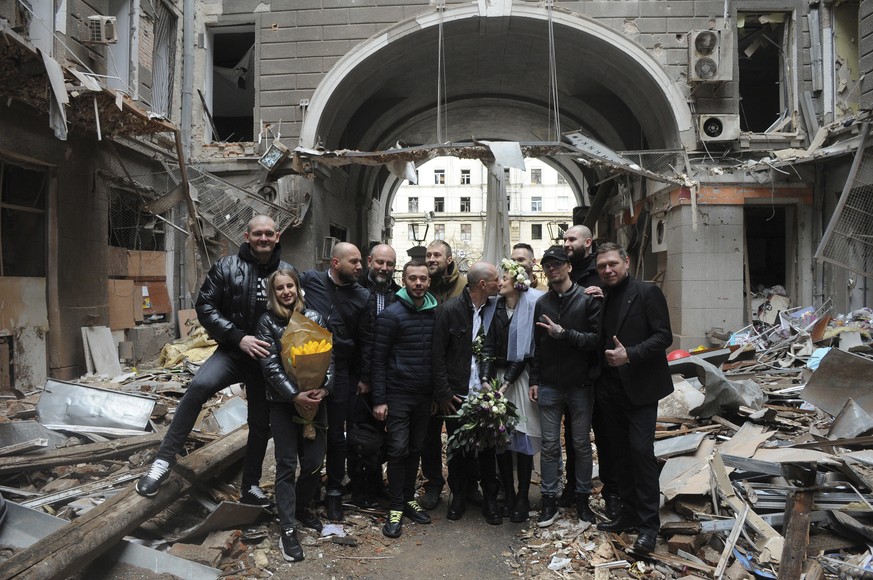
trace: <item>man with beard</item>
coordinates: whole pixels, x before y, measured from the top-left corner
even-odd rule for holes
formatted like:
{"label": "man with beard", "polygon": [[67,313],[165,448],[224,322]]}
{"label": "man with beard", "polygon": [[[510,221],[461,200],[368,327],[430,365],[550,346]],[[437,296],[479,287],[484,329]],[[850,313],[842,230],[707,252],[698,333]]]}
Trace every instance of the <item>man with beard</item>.
{"label": "man with beard", "polygon": [[[368,260],[368,267],[361,275],[359,283],[369,291],[368,311],[371,328],[375,329],[375,321],[382,311],[396,301],[396,292],[401,288],[394,280],[396,253],[392,247],[386,244],[377,244],[371,248]],[[368,508],[376,507],[377,503],[373,495],[380,492],[384,489],[382,473],[382,455],[364,457],[358,456],[350,459],[348,468],[353,485],[351,502],[359,507]],[[372,413],[371,393],[361,390],[351,408],[351,421],[357,424],[368,423],[381,430],[385,428],[384,422],[375,422]],[[372,343],[364,344],[363,361],[360,380],[362,385],[371,385],[371,351]]]}
{"label": "man with beard", "polygon": [[467,283],[466,277],[460,274],[456,264],[453,259],[451,246],[443,240],[436,240],[427,246],[426,255],[426,262],[431,280],[430,291],[440,305],[449,299],[461,294]]}
{"label": "man with beard", "polygon": [[200,323],[218,344],[218,348],[203,364],[188,386],[158,451],[156,459],[146,474],[139,478],[135,489],[141,496],[154,497],[167,478],[205,402],[221,389],[238,382],[244,382],[248,400],[247,415],[249,431],[243,470],[241,502],[266,507],[271,503],[259,486],[263,463],[270,434],[269,411],[266,399],[265,383],[258,360],[268,355],[269,344],[255,337],[257,323],[266,309],[267,298],[265,283],[269,275],[280,268],[294,268],[280,259],[279,232],[273,219],[263,214],[251,218],[244,234],[245,241],[236,255],[223,257],[211,267],[200,290],[195,307]]}
{"label": "man with beard", "polygon": [[[467,277],[460,274],[453,259],[451,246],[443,240],[435,240],[428,245],[426,252],[426,262],[431,279],[430,291],[439,305],[462,293],[467,284]],[[438,503],[443,488],[446,482],[443,475],[442,448],[442,433],[444,421],[438,414],[430,418],[421,459],[421,469],[426,482],[424,486],[424,494],[419,503],[423,507],[428,510],[434,509]],[[478,486],[469,490],[473,501],[481,504],[481,498],[478,493]]]}
{"label": "man with beard", "polygon": [[[436,300],[428,293],[429,277],[426,265],[419,260],[412,260],[403,267],[404,288],[397,292],[397,300],[382,313],[376,324],[373,348],[373,415],[375,420],[387,422],[389,502],[389,514],[382,529],[384,536],[396,538],[402,534],[402,516],[420,524],[428,524],[432,520],[414,499],[418,462],[434,397],[431,351]],[[452,393],[441,393],[443,399],[450,399]]]}
{"label": "man with beard", "polygon": [[666,300],[659,287],[635,279],[629,275],[629,259],[624,248],[609,242],[599,248],[596,257],[597,269],[605,291],[598,342],[602,352],[602,372],[596,387],[597,408],[603,416],[610,448],[622,451],[615,458],[615,466],[622,508],[619,516],[597,526],[601,531],[622,532],[636,529],[640,532],[632,548],[639,552],[650,552],[654,550],[659,529],[659,471],[653,448],[657,415],[658,400],[674,391],[666,356],[673,339]]}
{"label": "man with beard", "polygon": [[371,339],[371,330],[367,307],[370,293],[357,282],[362,269],[360,250],[351,243],[341,242],[336,244],[332,252],[330,266],[327,271],[308,270],[300,276],[301,286],[304,290],[306,306],[315,310],[325,319],[327,327],[332,333],[335,370],[335,382],[331,396],[326,399],[327,407],[328,435],[326,459],[327,482],[325,499],[326,515],[329,520],[338,521],[343,519],[342,496],[342,486],[346,471],[346,446],[345,435],[350,406],[357,394],[369,391],[369,386],[360,380],[366,346]]}
{"label": "man with beard", "polygon": [[[582,225],[573,225],[564,234],[564,248],[571,261],[572,270],[570,275],[574,282],[583,288],[587,294],[599,298],[603,296],[600,278],[597,273],[595,259],[595,247],[590,229]],[[609,448],[608,438],[604,436],[605,430],[602,417],[595,402],[592,424],[598,451],[599,478],[602,484],[601,495],[604,501],[604,509],[608,519],[614,519],[620,513],[621,505],[618,489],[618,483],[615,478],[614,456],[621,451]],[[564,491],[558,501],[558,506],[565,507],[573,504],[572,477],[575,467],[573,455],[568,453],[566,474],[567,480]],[[565,431],[564,435],[566,448],[570,450],[572,439],[572,426],[569,416],[569,411],[565,409],[564,420]]]}

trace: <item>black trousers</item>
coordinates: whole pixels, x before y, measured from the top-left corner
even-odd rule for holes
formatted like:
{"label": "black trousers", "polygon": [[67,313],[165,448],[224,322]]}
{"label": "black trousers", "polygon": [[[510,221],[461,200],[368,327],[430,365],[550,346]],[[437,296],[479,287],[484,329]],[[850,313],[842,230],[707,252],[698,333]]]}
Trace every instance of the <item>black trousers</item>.
{"label": "black trousers", "polygon": [[414,500],[416,478],[431,409],[431,401],[429,397],[411,397],[407,395],[393,395],[388,392],[388,413],[386,421],[387,439],[387,466],[389,505],[390,510],[401,511],[406,501]]}
{"label": "black trousers", "polygon": [[426,481],[425,486],[427,488],[436,489],[441,491],[446,482],[444,477],[442,467],[442,440],[441,435],[445,419],[440,414],[435,414],[428,418],[425,438],[421,455],[421,467],[422,473]]}
{"label": "black trousers", "polygon": [[[496,495],[498,485],[497,480],[496,451],[494,447],[478,451],[478,454],[456,452],[448,461],[448,484],[454,496],[464,496],[467,490],[475,488],[481,482],[483,492],[487,495]],[[446,430],[449,437],[461,426],[460,420],[454,419],[446,419]]]}
{"label": "black trousers", "polygon": [[[592,426],[598,453],[598,477],[603,485],[600,495],[618,495],[619,491],[614,458],[618,451],[609,447],[610,441],[606,434],[608,422],[604,416],[598,412],[598,406],[595,399],[595,404],[592,416]],[[563,420],[564,426],[564,439],[565,449],[573,449],[572,428],[572,421],[569,409],[565,407]],[[575,453],[567,453],[565,474],[567,485],[571,489],[575,489]]]}
{"label": "black trousers", "polygon": [[[326,404],[322,402],[314,419],[317,425],[315,439],[311,440],[303,437],[304,426],[299,423],[299,416],[293,403],[269,402],[271,424],[273,428],[276,468],[275,495],[280,524],[283,528],[295,524],[297,511],[307,508],[316,495],[325,454],[327,435],[325,426],[326,416]],[[300,466],[300,477],[296,478],[298,462]]]}
{"label": "black trousers", "polygon": [[659,469],[654,453],[655,430],[657,417],[657,403],[645,405],[635,405],[629,401],[619,378],[615,373],[606,371],[596,386],[596,404],[607,428],[606,432],[607,446],[612,452],[624,515],[638,521],[640,532],[656,534],[660,528],[658,508],[660,500],[659,479]]}

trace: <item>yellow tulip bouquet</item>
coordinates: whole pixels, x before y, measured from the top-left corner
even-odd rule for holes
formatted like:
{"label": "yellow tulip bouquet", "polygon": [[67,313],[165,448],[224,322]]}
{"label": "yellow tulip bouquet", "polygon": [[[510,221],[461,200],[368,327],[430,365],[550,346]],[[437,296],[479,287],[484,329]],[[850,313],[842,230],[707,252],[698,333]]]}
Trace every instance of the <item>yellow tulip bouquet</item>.
{"label": "yellow tulip bouquet", "polygon": [[[281,356],[285,370],[301,392],[322,387],[325,377],[330,365],[332,353],[332,335],[329,331],[299,312],[294,311],[281,340]],[[295,404],[304,425],[304,439],[314,439],[316,435],[314,419],[317,409],[307,409],[301,405]]]}

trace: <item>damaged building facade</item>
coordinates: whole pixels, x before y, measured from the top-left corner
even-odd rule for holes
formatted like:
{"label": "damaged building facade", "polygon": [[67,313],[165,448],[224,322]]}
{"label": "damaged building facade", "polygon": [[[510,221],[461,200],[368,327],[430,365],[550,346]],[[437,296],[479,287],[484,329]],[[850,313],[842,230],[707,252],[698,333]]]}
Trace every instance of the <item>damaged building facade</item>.
{"label": "damaged building facade", "polygon": [[278,217],[286,259],[303,268],[322,265],[336,239],[366,245],[390,237],[390,207],[407,165],[445,154],[490,160],[489,142],[513,142],[561,172],[577,198],[573,221],[597,226],[598,236],[628,245],[636,275],[660,281],[669,301],[676,346],[707,344],[714,330],[735,331],[749,323],[753,288],[783,286],[793,306],[818,306],[829,299],[838,313],[871,303],[872,213],[859,150],[873,96],[873,7],[859,1],[593,0],[566,2],[507,0],[402,2],[301,0],[286,4],[241,0],[137,0],[24,2],[0,1],[3,40],[0,44],[0,221],[2,237],[0,367],[33,387],[45,376],[71,378],[85,371],[81,327],[114,325],[120,296],[131,292],[134,322],[120,327],[135,351],[166,329],[135,323],[138,316],[174,324],[176,310],[188,308],[208,261],[234,247],[249,216],[262,211]]}

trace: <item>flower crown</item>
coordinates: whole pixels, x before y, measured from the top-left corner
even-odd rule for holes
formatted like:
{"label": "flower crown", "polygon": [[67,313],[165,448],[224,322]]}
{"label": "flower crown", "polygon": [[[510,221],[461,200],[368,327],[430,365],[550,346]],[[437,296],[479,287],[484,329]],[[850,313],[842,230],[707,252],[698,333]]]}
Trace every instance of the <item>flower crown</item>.
{"label": "flower crown", "polygon": [[529,289],[532,283],[528,276],[526,271],[523,265],[510,259],[504,258],[501,261],[501,268],[510,278],[514,280],[514,289],[521,291],[525,291]]}

